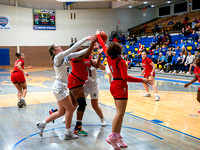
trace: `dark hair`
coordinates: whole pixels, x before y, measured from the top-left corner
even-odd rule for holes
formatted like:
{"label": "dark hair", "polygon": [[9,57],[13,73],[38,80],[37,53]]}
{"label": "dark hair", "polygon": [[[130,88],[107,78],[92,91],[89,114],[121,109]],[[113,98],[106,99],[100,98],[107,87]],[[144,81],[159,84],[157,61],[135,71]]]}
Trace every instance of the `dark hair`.
{"label": "dark hair", "polygon": [[48,50],[49,52],[52,57],[52,61],[53,60],[55,56],[56,55],[52,52],[55,51],[55,47],[54,44],[52,45],[48,48]]}
{"label": "dark hair", "polygon": [[16,54],[17,58],[20,58],[22,54],[23,53],[16,53],[15,56]]}
{"label": "dark hair", "polygon": [[144,52],[147,56],[147,52],[145,50],[141,52],[143,53]]}
{"label": "dark hair", "polygon": [[120,45],[118,43],[114,42],[110,44],[107,51],[107,55],[114,58],[118,57],[118,55],[120,55],[122,51],[122,49]]}

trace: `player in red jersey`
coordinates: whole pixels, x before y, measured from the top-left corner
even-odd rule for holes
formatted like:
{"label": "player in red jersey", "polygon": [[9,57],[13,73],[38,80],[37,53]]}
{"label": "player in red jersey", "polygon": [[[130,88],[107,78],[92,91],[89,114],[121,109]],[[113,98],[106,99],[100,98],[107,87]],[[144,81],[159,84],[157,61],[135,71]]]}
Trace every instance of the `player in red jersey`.
{"label": "player in red jersey", "polygon": [[[21,107],[26,106],[25,98],[27,91],[27,87],[26,80],[24,74],[27,76],[29,75],[24,69],[24,63],[25,55],[21,53],[17,53],[14,55],[16,55],[18,59],[15,61],[14,65],[14,69],[12,73],[11,74],[11,80],[13,84],[14,84],[18,91],[18,95],[17,93],[18,98],[18,102],[17,104],[19,108],[23,108]],[[28,66],[30,67],[26,67],[28,68],[32,68],[32,66]]]}
{"label": "player in red jersey", "polygon": [[[141,74],[141,76],[144,76],[144,78],[148,79],[153,81],[152,87],[153,87],[155,93],[156,99],[155,97],[155,101],[158,101],[160,98],[159,94],[158,96],[158,91],[156,85],[154,84],[155,78],[155,65],[150,58],[147,57],[146,51],[143,51],[142,54],[142,62],[143,70]],[[143,83],[145,89],[147,93],[143,96],[146,97],[151,97],[151,93],[150,95],[148,85]]]}
{"label": "player in red jersey", "polygon": [[90,56],[90,55],[92,51],[97,39],[96,40],[96,36],[92,43],[91,43],[90,47],[86,53],[78,58],[74,59],[71,60],[70,63],[71,61],[72,70],[68,77],[68,87],[70,91],[70,96],[74,104],[77,102],[79,106],[78,105],[77,112],[77,120],[76,125],[74,129],[74,133],[78,135],[85,136],[87,136],[87,131],[86,133],[83,129],[82,131],[82,120],[86,105],[86,103],[83,86],[85,82],[88,78],[88,72],[90,69],[91,65],[98,68],[101,60],[101,56],[102,50],[101,50],[96,64]]}
{"label": "player in red jersey", "polygon": [[114,118],[113,120],[112,127],[112,132],[106,140],[108,143],[112,145],[115,149],[116,150],[120,150],[120,147],[127,147],[127,145],[123,140],[123,139],[120,134],[123,120],[123,117],[126,109],[128,97],[128,87],[127,82],[140,82],[147,83],[151,84],[151,82],[146,79],[136,78],[128,75],[127,73],[127,69],[125,60],[120,57],[122,50],[121,46],[115,42],[110,44],[108,48],[106,46],[102,39],[100,35],[100,31],[97,30],[96,35],[101,46],[102,46],[103,50],[106,55],[109,67],[111,71],[113,77],[113,81],[111,82],[110,91],[113,96],[115,100],[115,104],[117,109],[117,113]]}
{"label": "player in red jersey", "polygon": [[[183,86],[186,88],[191,84],[197,81],[197,79],[200,83],[200,58],[198,57],[196,61],[196,66],[194,70],[194,74],[195,74],[194,78],[188,83]],[[197,94],[197,100],[200,104],[200,89],[199,87]],[[200,113],[200,110],[197,112]]]}

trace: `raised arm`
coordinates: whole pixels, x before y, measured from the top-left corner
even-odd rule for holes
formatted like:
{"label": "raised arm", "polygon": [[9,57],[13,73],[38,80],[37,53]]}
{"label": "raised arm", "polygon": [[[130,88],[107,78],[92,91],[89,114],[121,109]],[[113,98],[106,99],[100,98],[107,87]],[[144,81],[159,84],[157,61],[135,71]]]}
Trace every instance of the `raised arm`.
{"label": "raised arm", "polygon": [[100,35],[100,33],[97,29],[96,35],[100,45],[101,45],[102,48],[107,58],[107,52],[106,54],[107,48],[107,47],[102,39]]}
{"label": "raised arm", "polygon": [[93,61],[95,60],[91,60],[92,67],[93,65],[95,68],[99,68],[101,61],[101,55],[103,51],[101,48],[98,52],[98,56],[99,54],[97,62]]}
{"label": "raised arm", "polygon": [[84,49],[80,51],[69,54],[67,57],[69,60],[73,58],[77,58],[83,55],[88,49],[87,47],[86,49]]}

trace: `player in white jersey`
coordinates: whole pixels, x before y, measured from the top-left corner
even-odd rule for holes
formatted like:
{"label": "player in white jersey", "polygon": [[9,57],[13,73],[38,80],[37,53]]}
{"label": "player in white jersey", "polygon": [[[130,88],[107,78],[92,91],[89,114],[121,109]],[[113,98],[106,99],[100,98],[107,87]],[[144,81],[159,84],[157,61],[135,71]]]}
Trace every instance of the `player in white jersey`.
{"label": "player in white jersey", "polygon": [[[109,78],[109,83],[111,84],[112,77],[110,69],[108,63],[106,65],[106,72]],[[103,64],[105,64],[107,62],[107,58],[105,58]]]}
{"label": "player in white jersey", "polygon": [[[96,68],[92,66],[89,71],[88,75],[88,79],[85,83],[84,88],[84,93],[86,98],[89,94],[91,99],[91,104],[94,110],[97,114],[101,120],[101,126],[104,127],[106,126],[106,122],[103,116],[102,110],[101,109],[98,105],[99,94],[99,90],[97,80],[97,68]],[[102,64],[101,63],[99,67],[101,70],[105,70],[105,66]]]}
{"label": "player in white jersey", "polygon": [[53,93],[57,100],[58,107],[58,111],[52,114],[44,120],[37,123],[38,132],[41,137],[43,136],[43,131],[47,123],[48,123],[66,114],[64,118],[68,121],[65,123],[66,127],[64,138],[66,140],[78,138],[79,137],[75,135],[70,131],[72,119],[75,108],[70,98],[69,93],[67,86],[69,70],[69,64],[67,60],[69,59],[76,58],[81,56],[85,53],[87,53],[91,51],[91,47],[93,50],[93,44],[87,49],[81,50],[83,51],[73,52],[77,50],[78,50],[83,43],[89,40],[93,40],[97,38],[94,36],[89,36],[91,37],[86,37],[72,46],[72,47],[65,51],[63,51],[61,47],[54,44],[49,47],[49,52],[52,57],[55,72],[56,76],[56,79],[53,85]]}

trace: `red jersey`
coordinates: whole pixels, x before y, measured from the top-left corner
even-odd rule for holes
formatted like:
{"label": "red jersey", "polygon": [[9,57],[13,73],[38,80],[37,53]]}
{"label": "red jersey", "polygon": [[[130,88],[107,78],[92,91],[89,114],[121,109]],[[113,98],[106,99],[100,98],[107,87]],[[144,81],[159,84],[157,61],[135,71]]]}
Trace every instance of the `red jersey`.
{"label": "red jersey", "polygon": [[200,84],[200,67],[195,67],[194,70],[195,75],[197,78]]}
{"label": "red jersey", "polygon": [[140,78],[136,78],[128,75],[127,73],[127,69],[125,60],[119,57],[118,58],[114,58],[114,59],[109,56],[107,56],[107,52],[106,54],[107,48],[100,35],[98,33],[97,37],[100,44],[103,49],[103,50],[106,55],[108,64],[114,79],[116,78],[120,78],[124,80],[124,81],[133,82],[141,82],[144,80]]}
{"label": "red jersey", "polygon": [[74,76],[79,78],[83,80],[84,81],[86,81],[88,78],[88,71],[89,71],[91,66],[91,62],[90,61],[91,57],[87,58],[89,59],[76,60],[76,58],[73,58],[71,61],[72,69],[72,73]]}
{"label": "red jersey", "polygon": [[14,68],[13,72],[23,72],[19,70],[16,65],[20,62],[23,64],[21,66],[23,70],[24,68],[24,60],[20,59],[16,60],[14,64]]}
{"label": "red jersey", "polygon": [[151,73],[153,69],[152,64],[151,66],[152,60],[151,59],[147,57],[148,58],[142,59],[142,65],[145,70],[145,74],[150,74]]}

